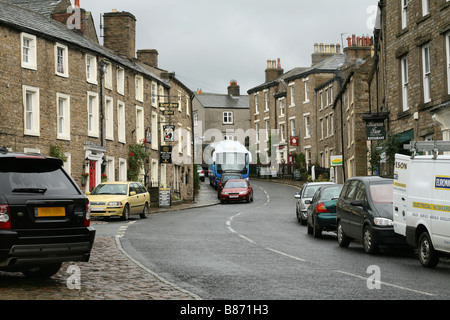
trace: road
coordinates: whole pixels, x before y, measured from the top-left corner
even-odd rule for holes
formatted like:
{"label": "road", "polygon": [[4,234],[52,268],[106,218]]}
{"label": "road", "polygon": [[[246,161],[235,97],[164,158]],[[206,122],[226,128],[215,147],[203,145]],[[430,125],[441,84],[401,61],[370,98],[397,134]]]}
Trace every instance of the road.
{"label": "road", "polygon": [[306,233],[306,228],[297,222],[295,214],[294,186],[257,181],[252,183],[255,191],[254,203],[227,204],[152,215],[148,219],[129,225],[121,238],[121,245],[128,254],[144,266],[165,279],[206,300],[226,299],[231,300],[304,300],[317,299],[321,300],[346,299],[376,300],[407,299],[450,299],[448,281],[450,274],[450,262],[441,262],[435,270],[424,269],[411,250],[385,249],[375,256],[364,254],[361,244],[353,243],[346,249],[338,247],[334,233],[324,233],[323,239],[316,239]]}

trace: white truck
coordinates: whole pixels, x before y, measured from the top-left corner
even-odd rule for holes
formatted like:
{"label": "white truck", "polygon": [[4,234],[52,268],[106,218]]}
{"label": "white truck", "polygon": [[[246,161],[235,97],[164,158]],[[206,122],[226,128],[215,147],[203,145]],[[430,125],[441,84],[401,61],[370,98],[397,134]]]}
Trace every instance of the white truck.
{"label": "white truck", "polygon": [[[420,263],[425,267],[434,268],[438,264],[440,256],[450,254],[450,155],[437,155],[443,151],[450,151],[450,144],[443,142],[428,141],[426,142],[412,142],[409,146],[414,155],[408,156],[397,154],[395,159],[393,207],[394,231],[399,234],[405,236],[408,244],[418,249]],[[416,151],[425,151],[434,155],[426,155],[416,156]]]}

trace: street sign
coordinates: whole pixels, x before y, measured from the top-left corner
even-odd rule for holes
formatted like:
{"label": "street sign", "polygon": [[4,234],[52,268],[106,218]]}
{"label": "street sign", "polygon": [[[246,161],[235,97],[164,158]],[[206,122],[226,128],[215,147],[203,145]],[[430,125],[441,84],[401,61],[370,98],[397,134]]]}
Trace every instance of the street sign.
{"label": "street sign", "polygon": [[386,138],[386,133],[385,124],[384,120],[376,120],[372,121],[367,121],[366,126],[366,132],[367,140],[371,141],[374,140],[385,140]]}
{"label": "street sign", "polygon": [[173,142],[174,140],[174,136],[175,126],[173,125],[164,125],[163,127],[163,131],[164,141],[167,142]]}
{"label": "street sign", "polygon": [[343,164],[343,159],[342,155],[337,155],[339,156],[331,156],[330,158],[331,162],[331,166],[333,167],[338,166],[342,166]]}
{"label": "street sign", "polygon": [[169,188],[159,188],[159,207],[170,207],[171,205],[171,189]]}
{"label": "street sign", "polygon": [[171,164],[172,162],[172,146],[160,146],[160,163],[163,164]]}

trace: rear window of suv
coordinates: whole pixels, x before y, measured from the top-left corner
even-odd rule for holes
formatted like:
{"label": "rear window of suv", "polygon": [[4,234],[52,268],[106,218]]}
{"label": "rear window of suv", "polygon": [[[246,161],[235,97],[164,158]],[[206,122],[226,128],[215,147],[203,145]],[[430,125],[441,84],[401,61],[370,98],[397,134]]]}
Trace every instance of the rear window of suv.
{"label": "rear window of suv", "polygon": [[67,176],[60,166],[61,162],[55,159],[23,157],[10,157],[0,159],[0,193],[5,194],[44,194],[47,196],[52,196],[79,195],[80,193],[77,188]]}

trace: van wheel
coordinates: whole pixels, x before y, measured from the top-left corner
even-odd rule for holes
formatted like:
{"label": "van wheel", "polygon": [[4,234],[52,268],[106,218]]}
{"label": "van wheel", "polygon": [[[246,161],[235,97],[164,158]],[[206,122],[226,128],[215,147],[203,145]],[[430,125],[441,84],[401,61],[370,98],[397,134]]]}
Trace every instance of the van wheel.
{"label": "van wheel", "polygon": [[140,215],[141,220],[142,219],[146,219],[148,217],[149,213],[149,208],[147,202],[144,207],[143,211]]}
{"label": "van wheel", "polygon": [[55,263],[51,264],[48,264],[35,266],[30,268],[30,269],[22,271],[23,274],[27,277],[37,279],[46,279],[51,277],[57,273],[61,267],[62,263]]}
{"label": "van wheel", "polygon": [[122,217],[121,215],[121,220],[126,221],[129,219],[129,206],[130,205],[126,204],[123,210]]}
{"label": "van wheel", "polygon": [[352,239],[345,235],[345,234],[342,228],[342,225],[340,221],[338,221],[337,230],[337,240],[340,247],[345,248],[349,246],[351,240]]}
{"label": "van wheel", "polygon": [[373,235],[373,231],[371,227],[368,225],[364,227],[363,236],[363,245],[365,253],[371,254],[375,254],[378,252],[379,246],[376,242]]}
{"label": "van wheel", "polygon": [[435,268],[437,265],[439,261],[439,256],[437,252],[435,251],[433,246],[429,235],[427,232],[424,232],[420,235],[419,240],[419,259],[421,263],[424,267],[431,268]]}

